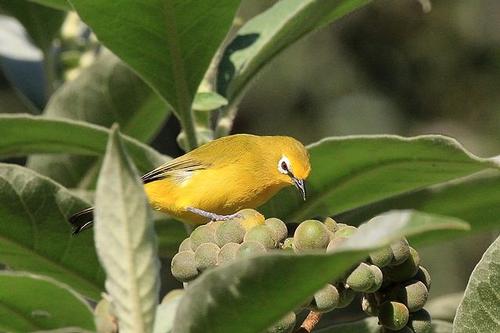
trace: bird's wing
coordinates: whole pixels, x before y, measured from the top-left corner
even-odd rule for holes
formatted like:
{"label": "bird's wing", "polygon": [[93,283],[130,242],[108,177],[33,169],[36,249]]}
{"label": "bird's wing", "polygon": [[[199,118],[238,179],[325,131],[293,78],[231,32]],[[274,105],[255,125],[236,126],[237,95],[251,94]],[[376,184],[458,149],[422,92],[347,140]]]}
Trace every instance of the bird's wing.
{"label": "bird's wing", "polygon": [[180,178],[184,178],[190,175],[194,171],[207,169],[210,166],[206,164],[191,158],[183,158],[181,159],[175,159],[166,163],[142,176],[141,178],[144,184],[159,180],[164,179],[168,177]]}

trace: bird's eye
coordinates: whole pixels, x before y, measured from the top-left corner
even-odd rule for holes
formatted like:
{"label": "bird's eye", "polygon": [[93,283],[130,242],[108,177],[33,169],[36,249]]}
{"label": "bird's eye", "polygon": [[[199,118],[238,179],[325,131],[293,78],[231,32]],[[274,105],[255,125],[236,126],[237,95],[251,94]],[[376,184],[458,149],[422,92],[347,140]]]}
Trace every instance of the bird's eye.
{"label": "bird's eye", "polygon": [[278,169],[280,173],[284,174],[288,174],[292,171],[290,165],[290,163],[287,157],[285,156],[284,156],[279,160],[278,165]]}

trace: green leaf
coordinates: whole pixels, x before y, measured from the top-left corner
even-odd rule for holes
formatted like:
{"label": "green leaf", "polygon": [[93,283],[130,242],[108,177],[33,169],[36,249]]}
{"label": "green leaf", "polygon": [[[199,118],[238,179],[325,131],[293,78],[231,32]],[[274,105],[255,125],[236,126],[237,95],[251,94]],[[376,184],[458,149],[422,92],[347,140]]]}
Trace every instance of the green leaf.
{"label": "green leaf", "polygon": [[467,151],[455,140],[441,136],[430,135],[410,138],[395,136],[351,136],[325,139],[308,147],[313,172],[307,180],[308,199],[304,202],[293,188],[283,191],[265,207],[266,216],[274,216],[294,221],[317,215],[331,215],[345,212],[351,209],[403,193],[468,175],[489,168],[499,168],[499,164],[492,160],[479,158]]}
{"label": "green leaf", "polygon": [[226,47],[219,66],[217,88],[218,92],[229,100],[231,105],[237,103],[252,80],[256,77],[258,72],[278,54],[287,47],[309,33],[337,20],[341,17],[364,5],[368,4],[371,0],[332,0],[328,1],[308,0],[288,0],[277,2],[274,6],[247,22],[239,31],[231,43]]}
{"label": "green leaf", "polygon": [[195,95],[193,105],[193,109],[199,111],[210,111],[215,110],[228,104],[228,101],[222,96],[214,92],[200,92]]}
{"label": "green leaf", "polygon": [[29,0],[29,1],[37,3],[41,5],[42,5],[56,9],[66,11],[68,11],[72,9],[68,2],[65,0]]}
{"label": "green leaf", "polygon": [[452,181],[422,190],[387,199],[346,213],[340,219],[353,224],[357,224],[376,214],[391,209],[415,209],[425,212],[456,217],[468,222],[474,232],[497,228],[500,222],[500,172],[495,170],[489,170],[472,176]]}
{"label": "green leaf", "polygon": [[441,296],[440,297],[431,299],[425,306],[426,309],[430,314],[433,319],[437,319],[445,321],[452,323],[456,314],[457,309],[459,304],[463,298],[464,292],[458,292]]}
{"label": "green leaf", "polygon": [[464,297],[458,308],[456,316],[453,325],[453,333],[490,332],[500,332],[500,326],[500,236],[491,245],[484,254],[482,258],[473,271],[465,291]]}
{"label": "green leaf", "polygon": [[98,299],[103,288],[104,277],[96,256],[91,233],[84,233],[78,237],[72,237],[71,228],[67,220],[68,216],[83,208],[87,208],[87,204],[53,181],[30,170],[16,165],[0,164],[0,232],[0,262],[13,269],[33,272],[51,277],[70,286],[81,293],[93,299]]}
{"label": "green leaf", "polygon": [[[38,153],[65,153],[87,155],[104,155],[106,144],[109,134],[109,129],[83,122],[68,120],[60,118],[54,119],[25,115],[12,115],[0,114],[0,132],[2,136],[0,143],[0,157],[20,156]],[[138,168],[143,172],[147,172],[168,160],[166,156],[160,154],[148,146],[134,139],[124,136],[124,142]]]}
{"label": "green leaf", "polygon": [[159,276],[159,261],[157,255],[157,243],[149,204],[137,171],[127,155],[119,134],[118,127],[114,125],[109,139],[106,153],[97,186],[95,212],[95,223],[94,230],[97,253],[106,273],[106,289],[110,296],[121,332],[138,332],[147,333],[152,331],[157,304],[160,283]]}
{"label": "green leaf", "polygon": [[[336,325],[326,328],[318,330],[316,333],[381,333],[380,327],[377,323],[378,319],[374,317],[370,318],[366,318],[366,319],[350,323]],[[452,333],[452,325],[448,322],[432,319],[432,329],[429,333]]]}
{"label": "green leaf", "polygon": [[53,329],[68,326],[78,327],[90,330],[95,329],[92,311],[85,299],[65,285],[52,279],[27,273],[0,271],[0,330],[11,332],[28,332],[28,331]]}
{"label": "green leaf", "polygon": [[365,258],[370,251],[388,244],[404,235],[420,240],[424,239],[424,235],[416,236],[428,232],[434,234],[438,231],[459,229],[464,227],[464,223],[454,219],[436,216],[431,219],[423,218],[421,213],[393,212],[361,226],[356,234],[351,237],[337,252],[329,254],[320,254],[294,255],[279,253],[266,255],[243,260],[205,272],[187,288],[176,315],[173,331],[177,333],[216,332],[220,333],[227,332],[260,332],[282,317],[286,313],[303,304],[304,300],[327,283],[340,277],[354,264]]}
{"label": "green leaf", "polygon": [[[162,99],[131,70],[116,57],[110,53],[105,53],[93,64],[84,70],[75,80],[67,82],[55,92],[44,111],[44,116],[66,118],[88,122],[109,128],[115,122],[120,123],[123,133],[141,141],[147,142],[155,136],[169,115],[169,109]],[[66,155],[58,156],[35,156],[29,159],[28,166],[36,171],[53,179],[67,187],[78,187],[84,181],[96,174],[99,162],[97,158]]]}
{"label": "green leaf", "polygon": [[230,28],[234,14],[239,5],[239,1],[231,0],[208,0],[204,1],[186,0],[157,0],[141,1],[125,0],[119,1],[97,0],[92,1],[80,0],[69,0],[82,18],[93,30],[101,42],[133,68],[171,105],[181,118],[185,116],[181,113],[189,112],[193,98],[214,54]]}
{"label": "green leaf", "polygon": [[49,49],[53,39],[60,28],[64,19],[65,13],[57,10],[24,0],[0,0],[0,7],[4,9],[10,14],[20,21],[25,28],[35,44],[45,53],[47,53]]}

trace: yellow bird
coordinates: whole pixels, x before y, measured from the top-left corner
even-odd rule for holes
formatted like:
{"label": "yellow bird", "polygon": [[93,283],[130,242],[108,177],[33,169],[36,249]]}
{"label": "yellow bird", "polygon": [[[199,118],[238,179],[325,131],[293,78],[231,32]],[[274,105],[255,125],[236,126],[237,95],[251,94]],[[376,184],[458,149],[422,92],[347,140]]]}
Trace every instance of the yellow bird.
{"label": "yellow bird", "polygon": [[[147,196],[153,208],[190,224],[202,224],[214,220],[224,220],[235,216],[236,211],[246,208],[256,208],[263,204],[283,188],[292,185],[298,189],[305,201],[306,195],[304,182],[311,170],[308,153],[304,146],[294,138],[283,136],[260,136],[244,134],[238,134],[224,137],[210,142],[191,151],[145,174],[142,178]],[[69,221],[73,225],[75,234],[92,225],[93,209],[89,208],[70,217]]]}

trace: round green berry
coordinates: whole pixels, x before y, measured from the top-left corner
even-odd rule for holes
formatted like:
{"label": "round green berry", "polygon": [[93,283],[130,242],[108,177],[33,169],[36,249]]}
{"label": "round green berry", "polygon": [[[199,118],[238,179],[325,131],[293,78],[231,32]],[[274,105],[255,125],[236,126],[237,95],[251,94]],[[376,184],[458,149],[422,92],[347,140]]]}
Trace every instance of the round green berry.
{"label": "round green berry", "polygon": [[404,304],[398,302],[390,301],[382,303],[379,309],[378,320],[379,318],[379,324],[389,329],[394,330],[399,330],[403,328],[408,322],[409,318],[409,312],[407,308]]}
{"label": "round green berry", "polygon": [[345,237],[334,237],[334,238],[330,240],[327,246],[327,252],[331,252],[335,250],[344,242],[349,238]]}
{"label": "round green berry", "polygon": [[369,265],[369,267],[373,274],[373,281],[372,286],[365,292],[373,293],[377,291],[381,288],[383,281],[383,274],[380,268],[374,265]]}
{"label": "round green berry", "polygon": [[251,257],[256,255],[265,253],[266,252],[266,248],[260,243],[255,241],[246,241],[241,244],[241,245],[237,251],[236,257],[242,258]]}
{"label": "round green berry", "polygon": [[176,254],[173,258],[171,262],[171,271],[173,276],[178,280],[182,282],[187,282],[193,280],[199,273],[196,267],[195,260],[195,256],[194,252],[190,251],[183,251]]}
{"label": "round green berry", "polygon": [[347,226],[340,228],[335,232],[335,236],[338,237],[349,237],[353,235],[357,230],[357,228],[356,227],[347,225]]}
{"label": "round green berry", "polygon": [[410,247],[410,254],[405,261],[397,265],[392,265],[385,268],[384,272],[390,280],[397,282],[402,282],[410,279],[414,277],[418,271],[419,264],[420,262],[420,258],[417,251]]}
{"label": "round green berry", "polygon": [[398,265],[404,262],[410,255],[410,251],[408,243],[406,239],[402,237],[402,239],[395,243],[390,245],[393,254],[393,258],[391,262],[391,265]]}
{"label": "round green berry", "polygon": [[211,226],[207,225],[202,225],[198,227],[191,233],[190,238],[191,247],[192,251],[196,251],[196,250],[201,244],[208,243],[215,243],[215,230],[216,229]]}
{"label": "round green berry", "polygon": [[386,247],[382,249],[381,249],[370,254],[370,261],[375,265],[381,268],[386,266],[390,264],[392,262],[393,258],[393,253],[391,249],[391,247]]}
{"label": "round green berry", "polygon": [[218,254],[217,261],[217,265],[222,265],[232,261],[236,258],[237,252],[241,245],[237,243],[226,243],[220,250]]}
{"label": "round green berry", "polygon": [[292,311],[286,315],[279,321],[265,331],[267,333],[288,333],[292,332],[296,322],[296,316],[294,312]]}
{"label": "round green berry", "polygon": [[340,294],[337,288],[330,284],[328,284],[320,290],[315,293],[312,301],[309,306],[311,310],[324,313],[332,310],[338,307],[340,300]]}
{"label": "round green berry", "polygon": [[407,325],[412,329],[412,332],[417,333],[430,333],[432,330],[431,317],[429,313],[424,309],[422,309],[417,312],[411,314],[410,317],[409,321]]}
{"label": "round green berry", "polygon": [[428,298],[428,292],[427,288],[423,282],[416,280],[414,280],[404,285],[399,285],[390,291],[389,296],[392,300],[396,300],[405,304],[410,312],[415,312],[423,308]]}
{"label": "round green berry", "polygon": [[335,233],[335,232],[338,228],[338,226],[336,222],[333,218],[329,217],[327,217],[323,222],[327,229],[332,232]]}
{"label": "round green berry", "polygon": [[351,272],[347,278],[346,282],[347,286],[355,291],[363,292],[367,291],[373,286],[375,278],[374,274],[369,265],[365,263],[361,263]]}
{"label": "round green berry", "polygon": [[323,223],[316,220],[306,220],[299,225],[295,231],[294,236],[294,241],[295,249],[299,251],[303,251],[319,249],[326,249],[329,242],[329,236],[326,228]]}
{"label": "round green berry", "polygon": [[244,237],[244,241],[255,241],[260,243],[267,249],[271,249],[276,247],[276,242],[274,238],[274,234],[271,228],[266,225],[258,225],[246,232]]}
{"label": "round green berry", "polygon": [[212,243],[204,243],[199,246],[195,252],[195,263],[197,268],[200,272],[205,270],[208,268],[217,266],[217,259],[220,249],[216,244]]}
{"label": "round green berry", "polygon": [[221,247],[228,243],[239,243],[243,242],[244,234],[245,236],[246,231],[239,221],[233,219],[229,219],[231,220],[224,221],[219,225],[215,232],[215,240],[217,244]]}
{"label": "round green berry", "polygon": [[428,271],[425,267],[419,265],[418,270],[414,278],[424,283],[428,290],[430,290],[431,284],[431,277]]}
{"label": "round green berry", "polygon": [[180,244],[178,250],[178,252],[187,251],[192,251],[191,242],[190,238],[185,238]]}
{"label": "round green berry", "polygon": [[287,227],[285,223],[279,219],[275,218],[270,218],[265,220],[265,225],[269,227],[272,231],[273,233],[273,237],[276,242],[281,242],[286,239],[288,235],[288,231]]}

